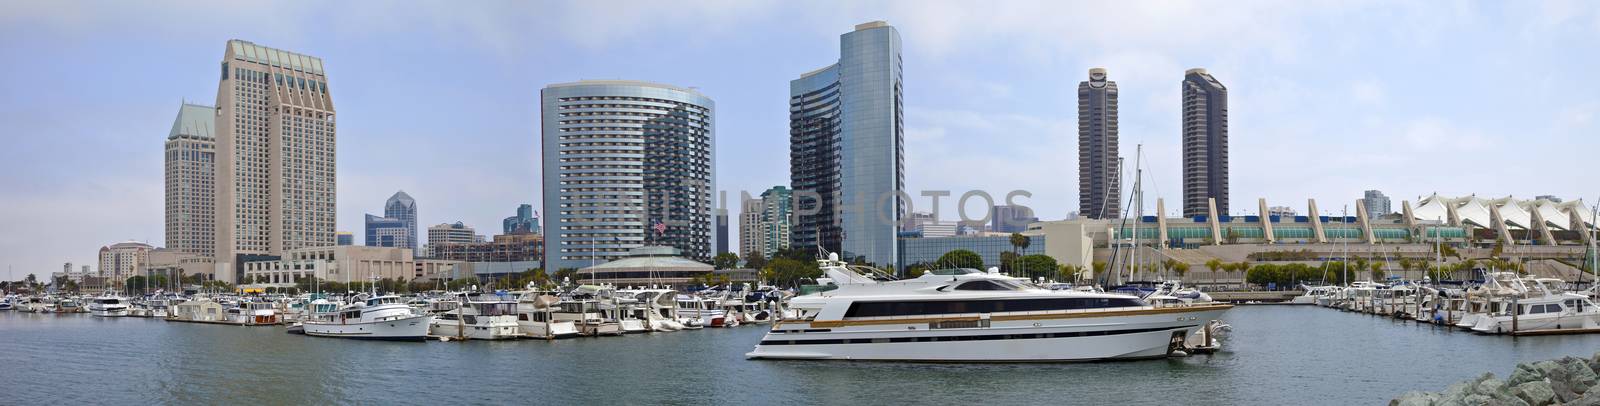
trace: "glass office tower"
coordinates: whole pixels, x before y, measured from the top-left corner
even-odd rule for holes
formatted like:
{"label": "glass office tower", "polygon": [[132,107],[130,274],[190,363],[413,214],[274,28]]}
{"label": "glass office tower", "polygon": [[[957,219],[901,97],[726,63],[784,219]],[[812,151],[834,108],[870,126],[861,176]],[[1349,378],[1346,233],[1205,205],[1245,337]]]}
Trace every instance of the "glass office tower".
{"label": "glass office tower", "polygon": [[850,260],[862,260],[882,266],[893,265],[897,258],[897,223],[904,210],[903,117],[901,40],[896,30],[885,22],[876,21],[858,25],[854,31],[841,35],[841,56],[837,63],[802,75],[791,83],[791,183],[798,208],[793,236],[795,248],[820,247]]}

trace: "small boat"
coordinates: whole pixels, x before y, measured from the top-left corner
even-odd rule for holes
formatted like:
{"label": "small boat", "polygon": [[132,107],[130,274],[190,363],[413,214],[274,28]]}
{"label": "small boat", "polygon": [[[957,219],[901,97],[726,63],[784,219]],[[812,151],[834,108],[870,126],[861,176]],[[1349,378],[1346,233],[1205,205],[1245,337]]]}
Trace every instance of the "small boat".
{"label": "small boat", "polygon": [[388,295],[376,297],[338,309],[331,308],[333,304],[321,299],[312,302],[308,307],[307,317],[301,324],[304,334],[311,336],[377,340],[420,341],[425,339],[434,316],[417,314],[397,296]]}
{"label": "small boat", "polygon": [[55,312],[58,313],[82,313],[87,311],[77,299],[67,298],[57,302]]}
{"label": "small boat", "polygon": [[559,321],[553,320],[553,310],[560,301],[558,297],[537,292],[530,292],[519,296],[517,320],[521,333],[530,338],[544,338],[549,339],[575,337],[581,334],[573,321]]}
{"label": "small boat", "polygon": [[123,317],[128,315],[129,309],[129,300],[121,296],[114,291],[107,291],[100,296],[93,299],[89,306],[91,315],[99,317]]}

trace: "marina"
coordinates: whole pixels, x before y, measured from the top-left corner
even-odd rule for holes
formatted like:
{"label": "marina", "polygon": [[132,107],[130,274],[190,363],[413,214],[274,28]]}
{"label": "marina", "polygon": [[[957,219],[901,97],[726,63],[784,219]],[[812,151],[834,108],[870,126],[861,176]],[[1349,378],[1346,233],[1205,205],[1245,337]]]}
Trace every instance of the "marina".
{"label": "marina", "polygon": [[[1234,329],[1223,350],[1216,354],[1133,362],[1018,364],[939,364],[884,362],[750,361],[744,356],[767,334],[767,328],[751,327],[578,339],[407,343],[314,338],[261,329],[164,322],[156,319],[0,312],[0,365],[28,365],[0,375],[0,385],[13,389],[0,394],[0,404],[47,398],[65,402],[118,403],[192,403],[271,398],[286,403],[495,403],[511,398],[536,403],[670,403],[761,404],[849,402],[894,393],[896,403],[1018,403],[1073,401],[1086,404],[1168,402],[1177,399],[1193,404],[1380,404],[1411,390],[1442,387],[1488,372],[1506,376],[1517,363],[1593,353],[1600,345],[1600,335],[1504,337],[1307,306],[1237,306],[1226,315]],[[463,371],[475,371],[461,390],[435,390],[440,382],[464,379]]]}

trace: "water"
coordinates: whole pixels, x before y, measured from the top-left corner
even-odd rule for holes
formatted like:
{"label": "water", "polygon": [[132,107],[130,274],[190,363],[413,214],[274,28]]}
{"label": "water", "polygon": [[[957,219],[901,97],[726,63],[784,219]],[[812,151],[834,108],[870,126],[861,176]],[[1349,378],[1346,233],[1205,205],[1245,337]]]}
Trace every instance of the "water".
{"label": "water", "polygon": [[0,404],[145,403],[212,404],[254,402],[281,404],[359,403],[372,404],[730,404],[859,403],[996,404],[1042,403],[1325,404],[1380,404],[1410,389],[1436,390],[1487,371],[1505,377],[1517,363],[1576,355],[1587,357],[1600,349],[1600,335],[1509,338],[1466,333],[1313,307],[1240,306],[1224,317],[1235,327],[1225,353],[1170,360],[1068,364],[927,364],[807,361],[747,361],[743,357],[763,335],[763,326],[557,341],[387,343],[295,336],[270,327],[237,327],[167,322],[151,319],[39,315],[0,311]]}

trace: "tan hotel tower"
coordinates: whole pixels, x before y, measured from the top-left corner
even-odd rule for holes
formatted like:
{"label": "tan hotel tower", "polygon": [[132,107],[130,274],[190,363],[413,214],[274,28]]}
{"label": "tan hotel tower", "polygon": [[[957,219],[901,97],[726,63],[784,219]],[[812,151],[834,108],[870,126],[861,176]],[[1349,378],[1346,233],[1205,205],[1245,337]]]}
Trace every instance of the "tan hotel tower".
{"label": "tan hotel tower", "polygon": [[329,94],[323,61],[319,58],[257,45],[247,41],[229,40],[220,68],[215,127],[216,137],[216,278],[236,283],[240,259],[255,255],[281,255],[288,250],[335,245],[336,166],[334,109]]}

